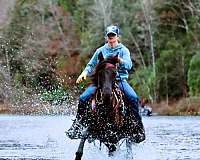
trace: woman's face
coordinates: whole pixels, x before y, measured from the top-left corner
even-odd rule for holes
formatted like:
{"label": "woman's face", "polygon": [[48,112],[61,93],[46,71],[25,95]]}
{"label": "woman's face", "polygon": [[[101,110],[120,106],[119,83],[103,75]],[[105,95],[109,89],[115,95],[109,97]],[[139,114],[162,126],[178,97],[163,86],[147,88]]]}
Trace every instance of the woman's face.
{"label": "woman's face", "polygon": [[114,48],[118,43],[118,41],[119,37],[115,34],[108,34],[106,38],[107,41],[109,46],[112,48]]}

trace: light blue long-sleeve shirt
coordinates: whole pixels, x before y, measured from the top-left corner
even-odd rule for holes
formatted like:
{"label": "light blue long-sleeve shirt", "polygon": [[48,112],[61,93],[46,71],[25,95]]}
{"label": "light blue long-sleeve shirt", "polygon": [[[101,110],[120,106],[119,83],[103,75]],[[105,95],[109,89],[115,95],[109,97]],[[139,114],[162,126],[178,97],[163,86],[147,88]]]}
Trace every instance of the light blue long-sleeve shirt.
{"label": "light blue long-sleeve shirt", "polygon": [[130,57],[130,53],[128,49],[122,43],[118,43],[116,47],[113,48],[109,47],[108,43],[107,43],[101,47],[97,49],[84,70],[85,71],[87,71],[90,76],[92,74],[95,67],[99,62],[98,57],[99,53],[101,52],[103,53],[103,57],[106,58],[111,55],[116,55],[117,53],[122,60],[118,66],[117,76],[116,79],[119,80],[124,80],[128,79],[128,72],[131,68],[132,66],[132,62]]}

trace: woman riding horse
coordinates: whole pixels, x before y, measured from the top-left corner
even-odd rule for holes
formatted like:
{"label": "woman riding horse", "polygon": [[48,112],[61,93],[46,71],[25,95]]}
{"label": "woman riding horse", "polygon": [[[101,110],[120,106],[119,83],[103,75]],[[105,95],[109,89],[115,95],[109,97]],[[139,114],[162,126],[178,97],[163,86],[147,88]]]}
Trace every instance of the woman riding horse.
{"label": "woman riding horse", "polygon": [[[141,117],[139,114],[139,99],[133,88],[129,85],[127,81],[128,77],[128,72],[131,68],[132,67],[132,63],[129,50],[123,44],[119,42],[119,38],[120,34],[118,26],[112,25],[107,27],[106,32],[106,36],[105,36],[107,43],[101,47],[97,49],[93,56],[89,62],[84,70],[78,78],[76,82],[76,83],[80,83],[81,81],[86,79],[86,77],[91,75],[93,73],[95,66],[99,63],[99,59],[98,59],[100,52],[104,58],[106,58],[110,56],[118,55],[117,60],[118,61],[116,79],[119,87],[125,96],[128,102],[131,107],[131,111],[134,113],[134,117],[136,120],[137,131],[138,131],[135,141],[137,143],[139,143],[145,140],[145,133]],[[95,84],[90,84],[84,92],[80,95],[77,113],[75,121],[67,132],[67,134],[71,139],[78,138],[80,134],[80,126],[84,125],[84,118],[85,120],[84,114],[86,110],[87,104],[86,102],[91,98],[91,95],[95,94],[97,87]]]}

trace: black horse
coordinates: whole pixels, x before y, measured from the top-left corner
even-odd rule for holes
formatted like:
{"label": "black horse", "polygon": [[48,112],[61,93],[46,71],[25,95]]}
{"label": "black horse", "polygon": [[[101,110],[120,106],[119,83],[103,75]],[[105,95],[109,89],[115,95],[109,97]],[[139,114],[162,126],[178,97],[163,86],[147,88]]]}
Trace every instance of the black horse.
{"label": "black horse", "polygon": [[78,149],[76,153],[76,160],[81,160],[82,155],[85,142],[88,138],[91,139],[98,140],[106,145],[109,151],[110,156],[116,149],[118,142],[122,139],[126,139],[128,143],[127,144],[128,148],[131,149],[131,143],[135,141],[135,139],[138,135],[138,129],[137,124],[137,120],[128,104],[127,103],[122,91],[118,88],[115,77],[117,73],[116,69],[118,61],[118,55],[104,59],[102,54],[100,52],[99,57],[99,63],[96,67],[93,77],[93,82],[97,87],[96,93],[92,97],[89,102],[85,115],[85,130],[83,133]]}

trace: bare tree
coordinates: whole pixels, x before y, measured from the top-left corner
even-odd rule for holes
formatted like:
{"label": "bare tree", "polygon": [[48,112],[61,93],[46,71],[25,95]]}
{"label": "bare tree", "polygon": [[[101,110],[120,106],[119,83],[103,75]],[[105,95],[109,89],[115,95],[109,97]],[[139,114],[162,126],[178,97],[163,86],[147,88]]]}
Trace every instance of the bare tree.
{"label": "bare tree", "polygon": [[62,46],[64,48],[69,44],[69,40],[66,40],[66,39],[63,29],[59,20],[60,16],[61,18],[62,16],[63,15],[59,14],[58,8],[56,8],[55,3],[54,5],[52,1],[53,0],[49,1],[50,10],[53,15],[53,18],[56,24],[61,36]]}
{"label": "bare tree", "polygon": [[[142,0],[140,0],[141,4],[145,19],[145,21],[147,25],[149,36],[149,42],[151,57],[151,61],[153,68],[153,75],[155,79],[156,76],[156,69],[155,60],[154,45],[153,33],[152,26],[152,22],[151,11],[152,1]],[[155,86],[154,84],[154,99],[156,99],[156,95]]]}
{"label": "bare tree", "polygon": [[92,7],[92,12],[93,16],[100,20],[103,18],[104,29],[107,26],[112,23],[111,19],[112,9],[112,5],[113,1],[111,0],[107,1],[109,0],[94,0],[94,5]]}

